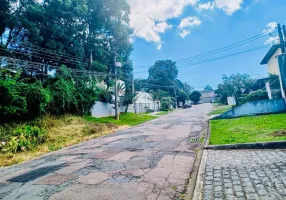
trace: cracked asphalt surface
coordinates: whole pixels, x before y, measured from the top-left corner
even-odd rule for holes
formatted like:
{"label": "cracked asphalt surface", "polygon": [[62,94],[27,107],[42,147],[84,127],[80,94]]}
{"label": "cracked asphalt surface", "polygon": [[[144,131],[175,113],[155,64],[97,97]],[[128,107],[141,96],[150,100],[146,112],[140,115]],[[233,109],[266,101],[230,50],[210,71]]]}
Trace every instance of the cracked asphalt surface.
{"label": "cracked asphalt surface", "polygon": [[84,199],[109,200],[113,199],[120,200],[159,200],[178,199],[184,191],[190,177],[195,160],[195,149],[200,145],[197,143],[189,143],[190,139],[195,138],[199,138],[201,133],[206,130],[207,120],[207,114],[213,107],[209,104],[202,104],[189,109],[178,111],[138,126],[120,131],[104,137],[95,139],[70,147],[54,152],[34,160],[21,164],[6,168],[0,169],[0,199],[10,200],[14,199],[29,200],[37,200],[50,199],[55,200],[72,199],[79,200]]}

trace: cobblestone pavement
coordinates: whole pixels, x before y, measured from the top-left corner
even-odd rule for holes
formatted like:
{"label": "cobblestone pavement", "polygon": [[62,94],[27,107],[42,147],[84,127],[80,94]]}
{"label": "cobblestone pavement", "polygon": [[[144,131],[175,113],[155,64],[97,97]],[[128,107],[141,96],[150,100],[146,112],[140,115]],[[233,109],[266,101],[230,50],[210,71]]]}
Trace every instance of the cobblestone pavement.
{"label": "cobblestone pavement", "polygon": [[37,200],[50,199],[55,200],[72,199],[77,200],[86,199],[99,200],[136,200],[151,199],[165,200],[178,198],[184,190],[184,187],[190,176],[195,159],[195,149],[199,144],[189,142],[190,138],[198,138],[203,130],[206,126],[206,115],[213,107],[209,104],[202,104],[189,109],[178,111],[141,125],[112,134],[108,136],[92,140],[64,149],[25,163],[2,169],[0,169],[0,199],[11,200],[17,199],[26,200]]}
{"label": "cobblestone pavement", "polygon": [[204,183],[203,196],[205,200],[212,199],[232,199],[245,200],[243,199],[252,200],[279,200],[286,199],[286,150],[207,150],[207,161],[205,167]]}

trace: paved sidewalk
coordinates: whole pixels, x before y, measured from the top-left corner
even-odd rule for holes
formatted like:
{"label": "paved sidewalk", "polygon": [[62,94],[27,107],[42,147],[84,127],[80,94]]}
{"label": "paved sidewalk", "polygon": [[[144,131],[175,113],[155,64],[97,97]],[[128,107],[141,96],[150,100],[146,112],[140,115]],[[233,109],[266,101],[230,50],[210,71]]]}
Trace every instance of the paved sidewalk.
{"label": "paved sidewalk", "polygon": [[159,200],[178,199],[184,190],[190,176],[195,159],[195,150],[199,144],[189,142],[190,137],[198,139],[201,133],[206,126],[207,114],[213,107],[209,104],[203,104],[192,108],[175,112],[139,126],[124,130],[108,136],[92,140],[67,148],[61,150],[32,161],[0,170],[0,199],[11,200],[17,199],[24,200],[41,200],[45,199],[62,200],[86,200],[90,199],[95,200],[133,200],[154,199]]}
{"label": "paved sidewalk", "polygon": [[207,159],[205,167],[203,197],[204,200],[215,199],[225,199],[258,200],[281,200],[286,199],[286,150],[205,150],[207,154]]}

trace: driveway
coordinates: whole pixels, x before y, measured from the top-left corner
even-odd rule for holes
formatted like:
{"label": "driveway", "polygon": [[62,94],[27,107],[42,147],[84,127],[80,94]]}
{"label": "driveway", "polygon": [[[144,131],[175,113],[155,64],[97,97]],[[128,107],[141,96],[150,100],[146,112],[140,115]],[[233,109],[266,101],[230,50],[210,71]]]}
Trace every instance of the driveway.
{"label": "driveway", "polygon": [[98,200],[128,200],[159,199],[166,200],[179,198],[184,191],[192,170],[196,155],[195,150],[198,146],[198,139],[201,133],[206,127],[206,115],[213,107],[209,104],[202,104],[189,109],[178,111],[136,127],[117,132],[108,136],[92,140],[51,153],[43,157],[21,164],[6,168],[0,170],[0,199],[5,199],[9,200],[20,199],[34,200],[50,199],[57,200],[64,199],[85,200],[89,199]]}

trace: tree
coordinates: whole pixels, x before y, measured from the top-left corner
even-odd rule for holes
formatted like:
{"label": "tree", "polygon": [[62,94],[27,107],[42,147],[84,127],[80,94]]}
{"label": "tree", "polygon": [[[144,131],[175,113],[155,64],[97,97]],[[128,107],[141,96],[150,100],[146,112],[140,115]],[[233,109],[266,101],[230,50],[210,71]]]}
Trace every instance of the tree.
{"label": "tree", "polygon": [[159,89],[160,90],[155,90],[151,91],[152,96],[153,94],[153,99],[156,100],[157,100],[161,101],[162,99],[162,98],[166,97],[170,97],[170,94],[166,91],[161,90]]}
{"label": "tree", "polygon": [[200,100],[201,94],[199,91],[193,91],[190,95],[189,99],[193,102],[195,103],[193,104],[197,104]]}
{"label": "tree", "polygon": [[145,88],[146,88],[147,90],[146,85],[148,82],[148,80],[146,79],[135,79],[134,82],[135,91],[140,91]]}
{"label": "tree", "polygon": [[[158,60],[149,70],[149,75],[148,80],[150,84],[158,85],[163,86],[173,86],[178,75],[178,70],[175,62],[174,62],[170,60]],[[161,88],[164,90],[168,90],[169,89],[165,89]]]}
{"label": "tree", "polygon": [[206,91],[213,91],[212,87],[209,85],[208,85],[203,89]]}
{"label": "tree", "polygon": [[238,106],[240,103],[240,101],[243,95],[243,94],[247,94],[251,91],[250,89],[254,82],[254,80],[250,78],[250,76],[246,74],[233,74],[229,76],[223,75],[222,80],[223,78],[223,84],[218,85],[218,89],[215,91],[216,93],[219,97],[221,103],[226,104],[227,102],[227,97],[234,97],[237,104]]}
{"label": "tree", "polygon": [[185,103],[188,99],[188,97],[185,91],[181,90],[180,92],[179,90],[178,96],[178,100],[177,98],[178,102],[181,102],[184,106],[185,104]]}

